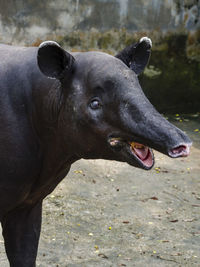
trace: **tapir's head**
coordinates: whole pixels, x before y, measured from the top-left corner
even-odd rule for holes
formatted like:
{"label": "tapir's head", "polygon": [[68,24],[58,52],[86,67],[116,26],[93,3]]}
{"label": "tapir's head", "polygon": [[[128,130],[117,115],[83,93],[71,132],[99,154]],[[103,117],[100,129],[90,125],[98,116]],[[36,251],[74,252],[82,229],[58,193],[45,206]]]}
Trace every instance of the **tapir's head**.
{"label": "tapir's head", "polygon": [[99,158],[115,160],[127,162],[131,165],[145,169],[151,169],[154,163],[154,157],[151,148],[153,148],[172,157],[186,156],[189,154],[190,140],[182,131],[171,124],[160,115],[154,108],[145,96],[141,88],[138,80],[138,76],[143,70],[148,62],[152,44],[150,38],[144,37],[137,43],[126,48],[114,57],[105,53],[97,52],[91,52],[70,54],[64,50],[56,43],[51,41],[42,43],[38,50],[38,65],[43,74],[51,78],[59,79],[64,97],[63,106],[60,113],[62,130],[66,137],[65,140],[67,146],[70,142],[77,157],[90,158]]}

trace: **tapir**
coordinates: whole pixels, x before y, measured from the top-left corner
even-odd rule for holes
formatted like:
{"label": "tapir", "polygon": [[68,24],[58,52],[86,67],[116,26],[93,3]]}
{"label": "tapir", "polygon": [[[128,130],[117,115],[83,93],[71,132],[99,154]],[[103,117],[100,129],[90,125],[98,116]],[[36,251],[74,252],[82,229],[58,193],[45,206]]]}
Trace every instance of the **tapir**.
{"label": "tapir", "polygon": [[147,37],[143,37],[136,43],[129,46],[114,56],[101,52],[84,52],[70,53],[66,51],[54,41],[45,41],[38,47],[17,47],[6,45],[0,45],[0,219],[2,226],[6,252],[11,267],[31,267],[35,266],[38,244],[40,233],[42,204],[43,200],[67,174],[72,163],[82,158],[87,159],[104,159],[125,162],[133,166],[149,171],[155,163],[152,148],[174,158],[189,155],[191,141],[187,135],[179,129],[168,122],[164,117],[160,115],[145,96],[138,81],[138,76],[144,69],[149,60],[152,44],[151,40]]}

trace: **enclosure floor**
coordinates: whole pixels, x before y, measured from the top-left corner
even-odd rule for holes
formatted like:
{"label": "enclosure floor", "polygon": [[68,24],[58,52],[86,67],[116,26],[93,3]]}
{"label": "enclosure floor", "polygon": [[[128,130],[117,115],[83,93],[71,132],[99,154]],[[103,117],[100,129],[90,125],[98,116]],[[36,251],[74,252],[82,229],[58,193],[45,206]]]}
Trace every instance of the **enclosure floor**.
{"label": "enclosure floor", "polygon": [[[134,168],[124,163],[100,160],[94,161],[81,160],[74,164],[69,174],[50,196],[44,201],[42,230],[37,261],[37,266],[46,267],[112,267],[125,266],[129,267],[138,266],[144,267],[149,266],[155,267],[174,266],[200,266],[200,130],[200,122],[197,118],[175,123],[187,132],[194,143],[189,158],[171,159],[155,151],[156,165],[150,172]],[[9,267],[5,254],[2,235],[0,237],[0,267]]]}

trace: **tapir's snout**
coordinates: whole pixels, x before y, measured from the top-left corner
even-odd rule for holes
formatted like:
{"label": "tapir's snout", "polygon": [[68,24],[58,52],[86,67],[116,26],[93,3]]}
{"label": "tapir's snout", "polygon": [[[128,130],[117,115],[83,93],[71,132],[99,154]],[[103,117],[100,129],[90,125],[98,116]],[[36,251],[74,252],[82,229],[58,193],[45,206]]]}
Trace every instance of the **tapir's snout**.
{"label": "tapir's snout", "polygon": [[[168,121],[156,111],[146,98],[143,102],[143,111],[136,114],[129,109],[129,111],[126,110],[126,115],[122,114],[122,119],[124,127],[124,131],[127,126],[128,132],[129,140],[132,139],[127,143],[131,146],[131,151],[135,159],[139,163],[139,167],[146,169],[151,169],[154,164],[154,157],[151,148],[156,150],[173,158],[184,157],[188,157],[192,143],[189,137],[181,130],[172,124]],[[134,102],[134,109],[136,105]]]}
{"label": "tapir's snout", "polygon": [[[161,150],[161,152],[163,152],[167,155],[170,157],[174,158],[183,157],[187,157],[190,153],[190,148],[192,144],[192,142],[188,136],[181,130],[170,123],[163,118],[162,117],[163,121],[164,128],[166,124],[166,132],[164,136],[164,138],[161,143],[161,145],[165,151],[162,151],[162,147]],[[164,130],[165,132],[165,127]],[[162,128],[161,131],[162,133]]]}
{"label": "tapir's snout", "polygon": [[154,164],[154,157],[152,149],[154,149],[172,158],[187,157],[189,154],[192,143],[189,137],[181,130],[172,124],[160,114],[156,110],[145,96],[139,84],[135,82],[126,86],[130,86],[127,94],[121,97],[121,102],[119,111],[118,126],[119,132],[111,134],[110,144],[113,150],[120,152],[125,161],[132,165],[148,170],[152,168]]}
{"label": "tapir's snout", "polygon": [[146,124],[142,121],[135,123],[133,118],[131,119],[128,115],[128,121],[126,118],[127,126],[127,134],[124,135],[125,130],[125,126],[121,132],[115,133],[108,139],[108,143],[116,154],[121,155],[122,160],[125,161],[131,165],[148,170],[152,168],[154,164],[154,158],[153,149],[154,149],[173,158],[184,157],[188,157],[192,143],[189,137],[182,131],[170,123],[166,120],[158,113],[158,118],[154,120],[152,115],[152,120],[146,120]]}

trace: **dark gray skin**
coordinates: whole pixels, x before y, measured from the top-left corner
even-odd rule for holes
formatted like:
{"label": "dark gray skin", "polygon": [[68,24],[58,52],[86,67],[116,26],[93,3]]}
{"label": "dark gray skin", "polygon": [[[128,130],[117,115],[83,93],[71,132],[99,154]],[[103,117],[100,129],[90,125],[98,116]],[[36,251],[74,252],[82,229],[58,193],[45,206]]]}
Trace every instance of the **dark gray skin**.
{"label": "dark gray skin", "polygon": [[137,76],[142,71],[149,60],[151,45],[150,39],[142,38],[138,43],[126,48],[115,57],[99,52],[93,52],[69,54],[54,42],[43,42],[39,48],[23,48],[0,45],[0,90],[1,94],[0,101],[0,218],[2,224],[6,250],[11,267],[34,267],[35,263],[40,232],[42,201],[67,174],[72,163],[81,158],[90,159],[95,159],[99,158],[126,162],[133,166],[145,169],[151,169],[154,163],[153,152],[148,146],[172,157],[187,156],[189,152],[190,140],[183,132],[168,122],[154,109],[141,90]]}

